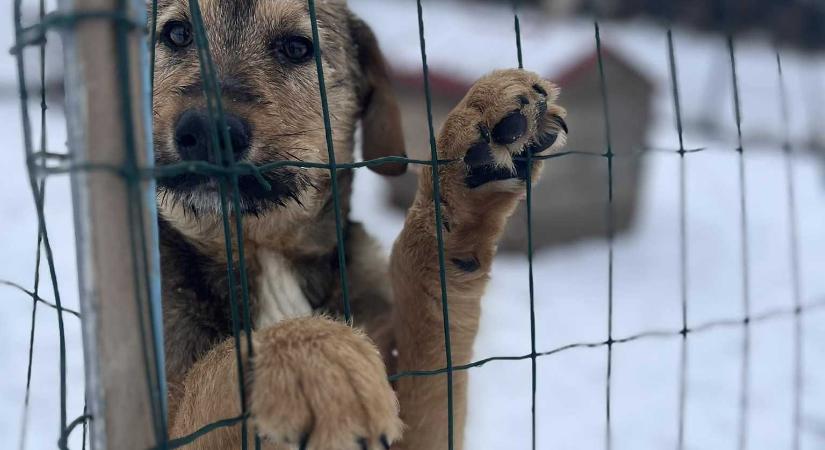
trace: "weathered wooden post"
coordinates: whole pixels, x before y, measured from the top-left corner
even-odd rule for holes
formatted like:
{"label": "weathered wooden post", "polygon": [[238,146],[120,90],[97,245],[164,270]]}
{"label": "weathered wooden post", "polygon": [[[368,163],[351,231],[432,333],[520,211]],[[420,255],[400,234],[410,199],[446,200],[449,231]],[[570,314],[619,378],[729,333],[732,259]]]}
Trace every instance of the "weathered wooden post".
{"label": "weathered wooden post", "polygon": [[141,175],[152,163],[150,129],[151,125],[145,0],[59,0],[60,12],[68,21],[63,36],[66,59],[66,112],[72,161],[81,168],[72,174],[84,345],[87,401],[91,422],[92,449],[145,449],[163,445],[166,439],[165,395],[161,339],[156,219],[153,180]]}

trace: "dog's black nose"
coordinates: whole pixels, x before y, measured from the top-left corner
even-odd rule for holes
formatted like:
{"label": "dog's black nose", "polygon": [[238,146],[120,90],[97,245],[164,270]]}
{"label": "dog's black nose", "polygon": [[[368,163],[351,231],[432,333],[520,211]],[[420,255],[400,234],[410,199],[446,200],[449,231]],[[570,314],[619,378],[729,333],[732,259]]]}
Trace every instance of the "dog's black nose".
{"label": "dog's black nose", "polygon": [[[218,133],[219,151],[221,155],[216,161],[209,115],[205,111],[190,109],[181,114],[175,128],[175,143],[181,159],[188,160],[208,161],[213,163],[223,160],[223,140],[224,136],[220,127],[220,120],[215,121],[215,129]],[[234,160],[237,161],[245,157],[250,145],[251,134],[249,124],[240,117],[230,114],[225,114],[225,121],[232,146]]]}

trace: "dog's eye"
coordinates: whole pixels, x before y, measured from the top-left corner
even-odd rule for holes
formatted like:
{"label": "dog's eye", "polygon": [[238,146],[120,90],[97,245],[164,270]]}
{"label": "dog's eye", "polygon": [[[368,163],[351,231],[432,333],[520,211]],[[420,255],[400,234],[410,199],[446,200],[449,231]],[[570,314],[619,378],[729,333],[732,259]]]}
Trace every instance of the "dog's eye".
{"label": "dog's eye", "polygon": [[314,54],[312,41],[305,37],[301,36],[291,36],[282,40],[280,49],[283,55],[292,63],[302,63],[310,59]]}
{"label": "dog's eye", "polygon": [[165,24],[161,33],[161,38],[164,43],[171,48],[176,49],[186,47],[191,44],[193,37],[191,26],[188,22],[180,21],[170,21]]}

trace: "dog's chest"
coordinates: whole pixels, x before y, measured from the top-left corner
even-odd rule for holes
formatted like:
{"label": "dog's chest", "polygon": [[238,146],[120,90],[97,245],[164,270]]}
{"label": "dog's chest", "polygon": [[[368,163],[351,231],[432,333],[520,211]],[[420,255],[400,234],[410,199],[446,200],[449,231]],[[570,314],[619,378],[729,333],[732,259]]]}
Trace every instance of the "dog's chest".
{"label": "dog's chest", "polygon": [[256,255],[260,269],[256,282],[257,286],[258,314],[254,321],[255,329],[261,329],[271,326],[283,320],[307,316],[312,314],[313,309],[302,288],[300,275],[295,268],[284,256],[277,252],[265,249],[258,249]]}

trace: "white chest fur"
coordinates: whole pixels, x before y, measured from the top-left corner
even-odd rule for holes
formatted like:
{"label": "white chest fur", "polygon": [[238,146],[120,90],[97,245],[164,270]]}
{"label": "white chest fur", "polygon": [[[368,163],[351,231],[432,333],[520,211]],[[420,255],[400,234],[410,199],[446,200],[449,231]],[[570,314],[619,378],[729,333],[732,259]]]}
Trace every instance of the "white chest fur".
{"label": "white chest fur", "polygon": [[257,281],[257,299],[259,303],[258,315],[255,320],[255,329],[261,329],[271,326],[283,320],[312,315],[312,307],[301,289],[295,269],[290,262],[279,253],[261,248],[256,254],[261,271]]}

